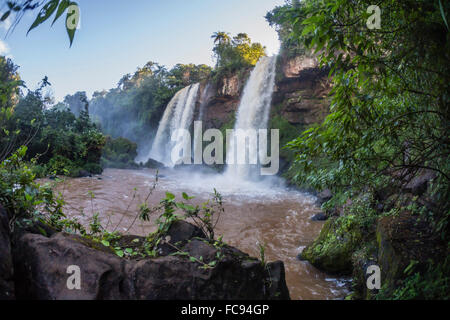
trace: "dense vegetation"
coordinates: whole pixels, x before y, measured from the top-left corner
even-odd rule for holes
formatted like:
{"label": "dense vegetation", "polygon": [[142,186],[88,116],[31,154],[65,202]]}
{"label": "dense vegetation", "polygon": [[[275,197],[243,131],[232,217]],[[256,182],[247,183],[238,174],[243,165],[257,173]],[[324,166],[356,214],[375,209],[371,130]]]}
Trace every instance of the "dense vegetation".
{"label": "dense vegetation", "polygon": [[28,151],[24,159],[28,160],[35,159],[35,170],[39,177],[48,174],[63,174],[73,176],[79,176],[82,170],[92,173],[101,173],[100,160],[105,139],[103,135],[89,119],[87,99],[85,95],[80,97],[79,103],[84,105],[78,117],[67,110],[51,107],[48,97],[43,96],[43,90],[49,83],[45,77],[37,91],[29,91],[25,94],[20,93],[19,88],[22,84],[17,73],[17,67],[8,59],[0,56],[0,70],[3,80],[2,84],[3,90],[2,95],[5,99],[1,106],[1,117],[0,122],[2,130],[0,137],[1,161],[7,157],[20,146],[27,146]]}
{"label": "dense vegetation", "polygon": [[[382,245],[383,229],[397,228],[387,236],[412,234],[411,243],[403,241],[400,251],[405,253],[406,265],[392,281],[385,281],[381,291],[361,294],[359,274],[354,274],[356,298],[402,299],[423,298],[450,298],[450,262],[448,258],[450,199],[450,140],[448,136],[450,124],[450,63],[448,12],[450,4],[442,1],[410,0],[385,0],[378,3],[383,11],[380,29],[370,29],[365,25],[371,14],[365,10],[374,3],[368,0],[306,0],[290,2],[270,12],[266,17],[271,25],[277,26],[283,44],[282,49],[288,56],[317,54],[323,67],[329,68],[333,81],[332,102],[329,114],[325,121],[310,128],[295,139],[288,123],[280,117],[273,117],[271,127],[288,128],[281,138],[295,154],[292,179],[301,186],[308,185],[317,190],[330,190],[333,197],[322,205],[330,217],[317,240],[304,251],[304,257],[329,271],[340,273],[355,270],[358,263],[370,259],[376,247]],[[0,201],[15,220],[35,218],[60,228],[86,234],[86,230],[75,221],[65,219],[62,210],[63,200],[54,196],[49,188],[42,188],[33,181],[37,176],[50,173],[78,175],[81,170],[100,173],[100,156],[104,156],[103,164],[119,166],[131,165],[137,152],[136,144],[121,137],[125,137],[135,142],[151,138],[165,106],[175,92],[184,86],[210,78],[222,76],[253,66],[265,52],[263,46],[253,43],[244,33],[232,38],[224,32],[217,32],[214,36],[217,62],[215,70],[203,65],[177,65],[171,70],[150,62],[131,75],[124,76],[115,88],[107,92],[96,92],[89,104],[83,91],[67,97],[54,107],[42,92],[49,83],[45,77],[38,90],[22,94],[19,88],[23,86],[14,64],[4,57],[0,57],[0,151]],[[169,192],[159,208],[162,212],[159,228],[166,230],[176,208],[196,218],[200,211],[186,203],[177,203]],[[90,235],[108,247],[116,235],[100,231],[99,221],[93,220]],[[48,1],[49,6],[36,26],[50,17],[63,1]],[[413,186],[420,179],[427,181],[426,189],[414,190]],[[145,221],[151,209],[143,205],[138,214]],[[89,118],[89,112],[104,132],[113,137],[105,137]],[[211,212],[206,208],[203,218],[211,226]],[[151,253],[160,238],[158,234],[149,248]],[[32,10],[34,1],[24,1],[31,6],[18,9]],[[44,204],[45,217],[35,209]],[[117,248],[119,256],[124,254],[124,248]]]}
{"label": "dense vegetation", "polygon": [[[450,6],[449,2],[410,0],[378,2],[383,11],[380,29],[369,29],[365,24],[371,15],[366,10],[373,2],[363,0],[355,1],[307,0],[277,8],[266,16],[271,23],[279,26],[281,39],[288,39],[293,49],[310,48],[318,54],[322,65],[331,68],[330,75],[333,79],[332,102],[329,115],[323,123],[308,130],[288,145],[296,154],[296,182],[309,184],[319,190],[330,189],[335,195],[324,207],[334,208],[362,196],[372,200],[372,208],[383,202],[384,194],[400,196],[417,179],[426,175],[433,177],[426,194],[389,206],[378,206],[379,210],[353,210],[356,214],[349,213],[334,224],[335,229],[368,220],[364,217],[390,215],[405,211],[420,221],[425,221],[436,241],[448,248],[449,237],[448,228],[449,217],[450,149],[449,131],[450,41],[446,14]],[[411,275],[393,292],[387,287],[379,297],[415,298],[434,298],[440,293],[449,291],[449,259],[435,256],[428,262],[415,263],[408,271]],[[416,285],[429,269],[430,263],[439,275],[425,288]],[[354,201],[344,211],[349,212],[361,202]],[[320,248],[325,248],[323,240]]]}
{"label": "dense vegetation", "polygon": [[[177,91],[188,85],[204,80],[210,75],[211,67],[204,65],[188,65],[178,64],[170,70],[156,63],[149,62],[143,67],[138,69],[133,75],[127,74],[120,79],[117,87],[107,91],[95,92],[90,103],[90,114],[94,121],[99,124],[103,132],[115,138],[124,137],[136,143],[141,147],[150,146],[166,105]],[[70,103],[70,97],[66,97],[65,101],[73,110],[78,108]],[[139,152],[147,152],[150,150],[139,150]]]}
{"label": "dense vegetation", "polygon": [[214,33],[212,36],[215,45],[213,51],[216,58],[216,68],[214,71],[214,76],[216,80],[226,75],[229,75],[246,69],[255,65],[261,57],[266,55],[265,47],[258,43],[253,43],[246,33],[240,33],[232,38],[228,33],[219,31]]}

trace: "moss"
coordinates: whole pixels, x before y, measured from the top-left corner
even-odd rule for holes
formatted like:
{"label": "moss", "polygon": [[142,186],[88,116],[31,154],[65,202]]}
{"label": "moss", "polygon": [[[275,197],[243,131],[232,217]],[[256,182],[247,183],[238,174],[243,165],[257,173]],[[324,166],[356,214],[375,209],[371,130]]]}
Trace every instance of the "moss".
{"label": "moss", "polygon": [[367,268],[372,265],[378,265],[377,258],[377,246],[376,241],[372,240],[367,241],[369,242],[364,242],[361,248],[354,252],[352,256],[353,270],[352,279],[353,277],[352,286],[353,290],[351,297],[352,300],[358,300],[362,299],[369,300],[373,300],[378,292],[376,289],[372,290],[368,290],[367,285]]}
{"label": "moss", "polygon": [[305,128],[302,126],[295,126],[288,122],[288,120],[284,118],[279,114],[273,114],[270,121],[269,129],[279,129],[280,139],[280,157],[281,157],[290,162],[294,161],[295,154],[292,150],[285,148],[286,144],[291,141],[298,137]]}
{"label": "moss", "polygon": [[302,252],[302,257],[310,262],[319,269],[332,273],[345,274],[350,274],[352,271],[352,256],[360,244],[363,237],[358,225],[353,222],[353,216],[345,216],[347,217],[333,218],[329,219],[324,225],[318,238]]}

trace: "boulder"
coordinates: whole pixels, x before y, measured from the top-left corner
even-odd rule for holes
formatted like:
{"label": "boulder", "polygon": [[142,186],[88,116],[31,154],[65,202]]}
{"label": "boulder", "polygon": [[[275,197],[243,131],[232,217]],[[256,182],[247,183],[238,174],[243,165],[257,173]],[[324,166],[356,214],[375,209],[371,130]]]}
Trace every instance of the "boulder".
{"label": "boulder", "polygon": [[311,217],[311,221],[324,221],[328,219],[328,217],[325,213],[321,212],[319,213],[318,213]]}
{"label": "boulder", "polygon": [[88,177],[92,177],[92,174],[86,170],[82,169],[81,171],[80,169],[77,175],[78,178]]}
{"label": "boulder", "polygon": [[164,164],[155,160],[150,158],[144,165],[144,166],[148,168],[157,169],[164,168],[165,166]]}
{"label": "boulder", "polygon": [[359,230],[355,227],[348,230],[341,230],[336,218],[330,218],[325,223],[317,239],[303,250],[300,256],[300,259],[308,261],[317,268],[326,272],[337,274],[350,274],[352,271],[352,255],[356,248],[359,246],[362,236]]}
{"label": "boulder", "polygon": [[423,170],[422,173],[414,177],[404,188],[405,191],[411,193],[415,195],[422,195],[427,190],[429,182],[435,178],[436,176],[436,172],[429,170]]}
{"label": "boulder", "polygon": [[[184,222],[176,222],[166,238],[180,246],[183,255],[169,255],[139,260],[129,260],[116,256],[110,249],[88,239],[62,233],[56,233],[49,237],[40,234],[24,233],[17,237],[13,250],[14,264],[16,272],[16,296],[20,299],[83,299],[88,300],[117,299],[173,299],[177,300],[190,299],[290,299],[284,276],[284,266],[282,262],[269,263],[265,266],[258,260],[253,258],[233,247],[225,246],[219,248],[208,243],[199,229]],[[68,272],[69,266],[78,266],[80,270],[81,288],[70,290],[67,285],[68,280],[73,274]],[[221,250],[221,258],[217,257],[217,250]],[[213,267],[206,266],[214,260]]]}
{"label": "boulder", "polygon": [[[13,250],[16,286],[16,298],[21,299],[64,300],[81,299],[85,300],[104,299],[119,299],[127,297],[127,290],[123,287],[125,280],[123,271],[127,261],[121,259],[112,253],[103,252],[95,249],[94,242],[91,247],[78,238],[61,233],[57,233],[49,238],[38,234],[26,233],[17,239]],[[80,267],[81,290],[70,290],[67,285],[70,274],[68,273],[70,265]]]}
{"label": "boulder", "polygon": [[195,226],[191,224],[184,221],[174,221],[170,227],[167,233],[166,242],[159,245],[158,250],[160,255],[167,255],[171,253],[176,252],[175,246],[180,248],[184,246],[189,239],[198,238],[205,239],[206,237],[202,230]]}
{"label": "boulder", "polygon": [[332,190],[326,189],[321,192],[317,194],[318,202],[320,204],[322,204],[328,201],[332,198],[333,195],[331,191]]}
{"label": "boulder", "polygon": [[376,234],[376,239],[378,247],[378,260],[381,270],[381,277],[386,291],[391,292],[401,284],[401,280],[407,276],[405,270],[412,261],[416,261],[416,270],[421,269],[425,270],[428,265],[430,260],[438,261],[448,254],[448,248],[446,243],[431,229],[429,224],[425,221],[405,210],[394,216],[388,216],[380,218],[377,225]]}
{"label": "boulder", "polygon": [[11,253],[10,229],[9,226],[9,217],[6,210],[0,205],[0,300],[7,300],[14,299],[15,295],[14,285],[13,278],[13,263]]}
{"label": "boulder", "polygon": [[352,284],[352,288],[353,292],[351,298],[355,300],[361,300],[359,299],[369,300],[373,299],[375,295],[380,291],[376,289],[368,289],[367,284],[368,277],[373,274],[367,272],[370,266],[378,266],[377,255],[377,249],[376,244],[372,242],[368,242],[359,250],[354,253],[352,258],[353,262]]}

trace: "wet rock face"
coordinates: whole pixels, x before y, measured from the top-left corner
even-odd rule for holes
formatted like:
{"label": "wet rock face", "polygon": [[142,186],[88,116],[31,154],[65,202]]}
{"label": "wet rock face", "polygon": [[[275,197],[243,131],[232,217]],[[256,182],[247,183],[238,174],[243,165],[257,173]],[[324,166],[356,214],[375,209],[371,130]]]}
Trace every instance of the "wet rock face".
{"label": "wet rock face", "polygon": [[[279,106],[275,111],[294,125],[301,125],[305,126],[322,122],[329,110],[329,99],[328,94],[331,89],[331,83],[328,77],[328,70],[318,68],[316,57],[300,56],[289,58],[281,56],[277,69],[278,74],[272,102],[272,107]],[[239,105],[240,99],[251,69],[241,71],[240,75],[236,74],[231,76],[225,77],[215,84],[214,93],[210,98],[205,107],[204,117],[205,129],[212,128],[220,128],[225,124],[229,123],[234,117]],[[195,113],[198,114],[198,107]]]}
{"label": "wet rock face", "polygon": [[439,235],[433,232],[429,224],[407,211],[404,211],[395,216],[385,217],[380,218],[377,225],[376,234],[376,239],[378,246],[378,261],[380,265],[383,282],[388,290],[393,290],[396,286],[398,281],[406,277],[406,275],[404,271],[411,261],[417,261],[417,267],[427,266],[430,259],[435,261],[449,253],[447,244],[442,241]]}
{"label": "wet rock face", "polygon": [[306,68],[298,67],[300,72],[294,77],[289,77],[283,76],[277,83],[276,90],[273,97],[273,105],[280,105],[279,113],[293,125],[309,125],[322,122],[329,111],[329,99],[328,94],[331,89],[331,84],[329,79],[327,70],[316,67]]}
{"label": "wet rock face", "polygon": [[219,89],[219,93],[222,97],[223,96],[235,97],[240,95],[240,93],[242,85],[238,75],[234,75],[234,76],[224,78],[222,82],[222,84]]}
{"label": "wet rock face", "polygon": [[5,209],[0,205],[0,300],[5,300],[14,299],[14,294],[13,269],[13,265],[11,253],[10,231],[9,226],[9,218],[7,213]]}
{"label": "wet rock face", "polygon": [[[240,102],[240,98],[246,82],[252,69],[243,70],[241,75],[236,74],[231,76],[225,77],[212,86],[213,93],[205,103],[204,108],[203,120],[205,129],[215,128],[216,129],[222,128],[225,124],[233,121]],[[199,112],[198,107],[196,113],[196,116]],[[199,96],[200,98],[202,95],[202,91]],[[197,105],[200,107],[200,101]]]}
{"label": "wet rock face", "polygon": [[[54,234],[50,237],[31,233],[25,233],[18,237],[13,250],[17,298],[22,299],[85,299],[89,300],[110,299],[267,299],[290,299],[284,276],[284,267],[282,262],[268,263],[265,268],[261,262],[232,247],[222,248],[223,258],[212,268],[203,268],[201,263],[191,261],[189,257],[201,258],[206,263],[215,260],[218,249],[203,240],[201,230],[185,222],[179,224],[170,232],[172,240],[178,243],[189,256],[171,255],[137,261],[119,258],[105,247],[99,249],[99,244],[80,237],[61,233]],[[80,266],[80,289],[69,289],[67,283],[72,274],[68,272],[68,266]]]}
{"label": "wet rock face", "polygon": [[303,56],[298,56],[291,58],[283,58],[282,69],[283,73],[286,78],[291,78],[298,77],[302,71],[302,70],[317,67],[318,63],[317,58],[313,57]]}

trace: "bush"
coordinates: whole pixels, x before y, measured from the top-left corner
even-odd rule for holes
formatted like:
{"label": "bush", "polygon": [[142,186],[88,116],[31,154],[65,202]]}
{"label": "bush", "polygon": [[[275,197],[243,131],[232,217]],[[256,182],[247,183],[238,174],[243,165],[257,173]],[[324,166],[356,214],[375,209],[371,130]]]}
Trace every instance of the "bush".
{"label": "bush", "polygon": [[83,169],[89,172],[89,173],[96,174],[101,174],[103,171],[103,169],[101,165],[97,163],[86,163],[88,164],[84,165]]}
{"label": "bush", "polygon": [[102,165],[105,167],[114,167],[118,168],[133,167],[137,166],[134,161],[137,155],[137,144],[132,142],[129,140],[121,137],[114,139],[110,136],[107,136],[105,146],[103,150],[103,156]]}

